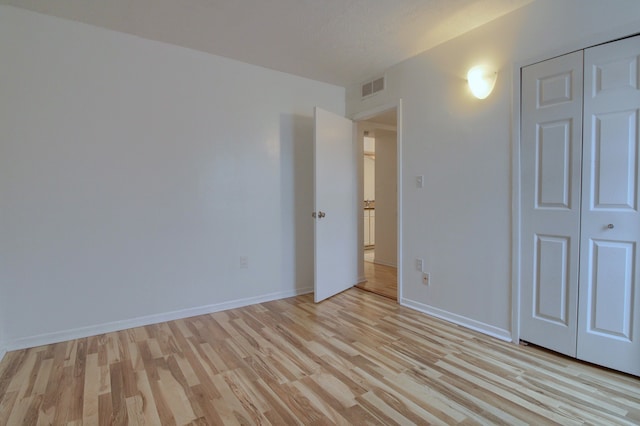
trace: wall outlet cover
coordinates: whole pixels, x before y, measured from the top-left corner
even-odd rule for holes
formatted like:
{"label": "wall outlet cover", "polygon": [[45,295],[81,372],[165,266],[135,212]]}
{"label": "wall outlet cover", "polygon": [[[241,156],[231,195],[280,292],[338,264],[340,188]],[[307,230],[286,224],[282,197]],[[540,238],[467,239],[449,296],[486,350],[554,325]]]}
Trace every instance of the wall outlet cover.
{"label": "wall outlet cover", "polygon": [[430,282],[430,274],[425,272],[423,272],[422,276],[422,280],[423,284],[428,286]]}

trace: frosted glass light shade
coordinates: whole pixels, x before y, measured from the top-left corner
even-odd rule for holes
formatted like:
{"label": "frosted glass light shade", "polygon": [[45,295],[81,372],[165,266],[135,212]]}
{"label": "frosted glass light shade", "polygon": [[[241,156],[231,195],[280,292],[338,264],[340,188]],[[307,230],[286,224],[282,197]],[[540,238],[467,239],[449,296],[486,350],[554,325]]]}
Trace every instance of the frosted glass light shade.
{"label": "frosted glass light shade", "polygon": [[498,73],[487,70],[484,66],[475,66],[468,71],[467,78],[470,89],[474,96],[479,99],[486,99],[492,91],[495,85]]}

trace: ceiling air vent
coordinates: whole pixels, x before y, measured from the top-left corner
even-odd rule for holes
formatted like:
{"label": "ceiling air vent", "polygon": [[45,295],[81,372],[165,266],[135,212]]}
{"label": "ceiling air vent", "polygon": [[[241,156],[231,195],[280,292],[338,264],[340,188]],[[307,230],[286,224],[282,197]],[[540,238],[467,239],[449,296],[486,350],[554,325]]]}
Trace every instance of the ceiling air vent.
{"label": "ceiling air vent", "polygon": [[362,84],[362,99],[370,96],[381,91],[385,89],[385,81],[384,77],[380,77]]}

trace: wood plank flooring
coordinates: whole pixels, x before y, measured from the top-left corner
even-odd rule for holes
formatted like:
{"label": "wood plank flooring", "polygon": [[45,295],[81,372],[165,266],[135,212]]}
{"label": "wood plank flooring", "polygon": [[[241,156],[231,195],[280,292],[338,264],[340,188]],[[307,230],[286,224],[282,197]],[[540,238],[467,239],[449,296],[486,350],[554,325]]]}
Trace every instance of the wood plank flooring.
{"label": "wood plank flooring", "polygon": [[357,287],[366,291],[372,292],[391,299],[393,300],[397,300],[397,268],[373,263],[374,262],[364,261],[364,270],[366,281],[358,284]]}
{"label": "wood plank flooring", "polygon": [[319,304],[313,304],[312,294],[221,312],[8,353],[0,364],[0,424],[138,425],[299,424],[564,424],[640,424],[640,382],[638,378],[591,366],[535,348],[505,343],[407,309],[386,298],[354,288]]}

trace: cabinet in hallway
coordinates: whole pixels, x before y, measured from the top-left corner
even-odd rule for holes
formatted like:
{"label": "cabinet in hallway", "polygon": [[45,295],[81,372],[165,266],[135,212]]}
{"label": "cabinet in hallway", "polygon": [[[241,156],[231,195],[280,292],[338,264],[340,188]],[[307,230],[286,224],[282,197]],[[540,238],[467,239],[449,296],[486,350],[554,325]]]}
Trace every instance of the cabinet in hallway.
{"label": "cabinet in hallway", "polygon": [[364,247],[370,247],[375,245],[375,209],[364,209]]}

